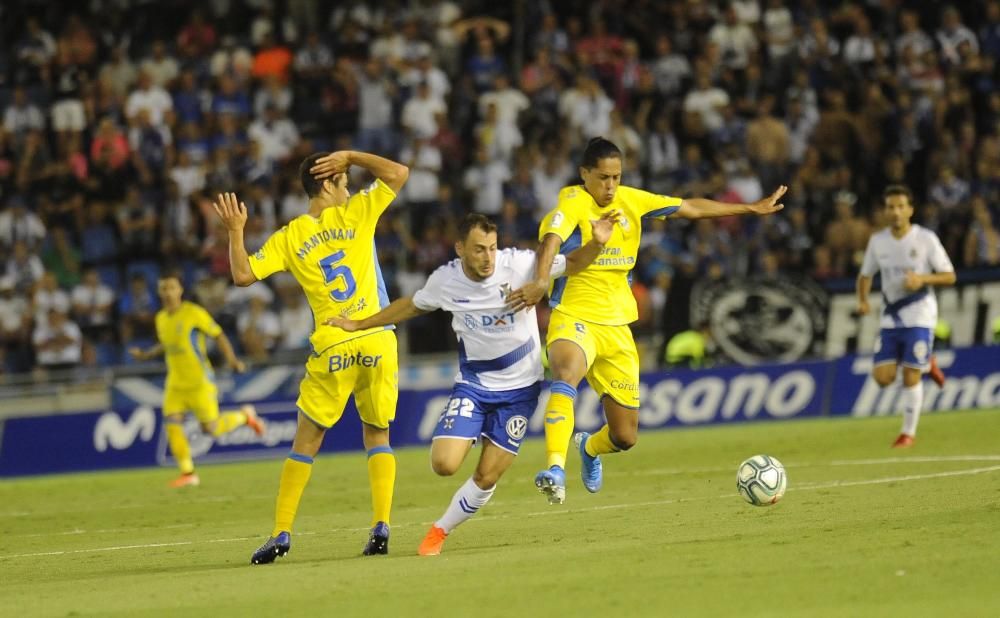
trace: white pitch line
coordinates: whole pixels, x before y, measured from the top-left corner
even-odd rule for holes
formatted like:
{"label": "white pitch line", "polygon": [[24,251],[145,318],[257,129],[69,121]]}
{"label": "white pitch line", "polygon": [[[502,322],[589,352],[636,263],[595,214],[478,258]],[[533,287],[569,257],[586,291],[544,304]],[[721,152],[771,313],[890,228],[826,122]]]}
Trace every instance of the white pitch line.
{"label": "white pitch line", "polygon": [[[855,481],[834,481],[806,487],[790,487],[789,491],[797,490],[801,491],[867,485],[881,484],[971,475],[1000,471],[1000,465],[925,474],[888,477]],[[260,537],[236,537],[238,538],[214,539],[203,541],[184,541],[116,546],[108,547],[19,554],[0,556],[0,561],[9,559],[118,551],[122,550],[185,546],[201,543],[213,543],[246,542]],[[530,517],[581,513],[673,504],[712,498],[706,497],[691,497],[633,503],[627,503],[587,507],[576,509],[556,509],[512,515],[485,515],[468,520],[470,522],[503,519],[514,517]],[[329,529],[326,533],[368,530],[366,528]],[[431,521],[420,524],[398,524],[396,528],[410,527],[416,525],[426,525]],[[733,494],[716,495],[715,498],[733,499]],[[298,532],[297,536],[315,535],[317,532]]]}

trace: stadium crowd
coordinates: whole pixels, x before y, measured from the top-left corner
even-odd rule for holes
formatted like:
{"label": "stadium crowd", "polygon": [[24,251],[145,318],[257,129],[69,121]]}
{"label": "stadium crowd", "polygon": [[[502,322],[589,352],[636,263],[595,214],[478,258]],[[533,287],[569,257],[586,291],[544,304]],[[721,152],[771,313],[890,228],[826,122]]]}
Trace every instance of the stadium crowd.
{"label": "stadium crowd", "polygon": [[[554,206],[558,190],[576,179],[575,161],[586,138],[603,134],[625,152],[623,183],[667,194],[753,202],[783,183],[790,187],[781,216],[647,225],[634,283],[642,333],[656,329],[674,281],[698,277],[798,273],[822,281],[856,274],[870,232],[880,226],[877,206],[886,183],[906,182],[916,193],[919,222],[937,232],[958,268],[1000,264],[1000,92],[996,87],[1000,40],[1000,1],[962,3],[740,0],[727,3],[588,0],[517,2],[253,0],[184,1],[94,0],[76,3],[70,12],[57,3],[11,0],[0,6],[0,256],[0,372],[24,372],[36,367],[100,366],[124,362],[122,349],[152,338],[157,273],[178,268],[189,291],[231,332],[253,361],[307,346],[312,315],[292,279],[237,289],[229,280],[227,239],[210,206],[218,191],[236,191],[250,208],[247,245],[252,252],[278,225],[305,212],[308,202],[297,181],[297,162],[313,151],[351,148],[379,153],[407,164],[412,172],[394,210],[380,222],[376,243],[391,298],[415,291],[433,269],[451,257],[455,220],[469,210],[496,217],[503,245],[533,247],[540,218]],[[410,329],[412,351],[436,349],[442,338],[420,326]]]}

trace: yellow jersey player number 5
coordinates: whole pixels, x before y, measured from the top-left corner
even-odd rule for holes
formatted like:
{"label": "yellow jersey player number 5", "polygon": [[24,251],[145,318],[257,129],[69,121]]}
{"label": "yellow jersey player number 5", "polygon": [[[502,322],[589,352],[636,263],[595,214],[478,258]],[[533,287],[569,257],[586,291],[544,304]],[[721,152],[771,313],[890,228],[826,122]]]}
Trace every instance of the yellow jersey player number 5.
{"label": "yellow jersey player number 5", "polygon": [[[258,252],[248,256],[243,240],[247,208],[232,194],[220,195],[214,207],[229,231],[231,269],[236,285],[246,286],[280,271],[290,272],[302,287],[317,325],[310,339],[313,352],[308,358],[297,404],[300,415],[291,451],[282,468],[274,524],[270,537],[251,557],[252,564],[270,563],[290,550],[292,524],[326,430],[338,422],[349,397],[353,394],[362,421],[373,507],[372,525],[364,555],[383,554],[388,552],[389,521],[396,466],[389,440],[389,424],[394,418],[398,392],[398,368],[396,338],[392,330],[380,327],[350,333],[325,323],[332,317],[368,318],[389,304],[376,253],[374,238],[376,223],[408,179],[408,167],[368,153],[344,151],[312,154],[300,164],[300,180],[309,198],[309,211],[275,232]],[[348,175],[351,165],[368,169],[376,181],[353,197],[348,190]]]}

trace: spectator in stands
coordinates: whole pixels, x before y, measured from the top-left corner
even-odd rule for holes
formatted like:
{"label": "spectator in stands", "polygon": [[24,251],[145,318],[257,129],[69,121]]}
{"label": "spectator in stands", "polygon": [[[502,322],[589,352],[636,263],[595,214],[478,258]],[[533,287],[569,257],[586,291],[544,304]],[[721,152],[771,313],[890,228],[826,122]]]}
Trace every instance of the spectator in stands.
{"label": "spectator in stands", "polygon": [[978,41],[972,31],[963,24],[961,15],[955,6],[946,6],[942,11],[942,26],[936,33],[936,38],[941,50],[943,60],[953,65],[960,65],[960,48],[964,45],[968,45],[973,52],[978,52],[979,46]]}
{"label": "spectator in stands", "polygon": [[444,101],[433,97],[428,84],[425,82],[421,82],[416,85],[414,95],[403,106],[401,118],[401,126],[408,131],[415,137],[428,138],[433,137],[438,131],[436,115],[440,113],[447,113],[447,107]]}
{"label": "spectator in stands", "polygon": [[970,197],[969,184],[964,180],[956,176],[952,168],[946,166],[941,168],[936,182],[930,186],[929,197],[945,211],[952,211],[965,204]]}
{"label": "spectator in stands", "polygon": [[52,271],[45,271],[40,279],[32,296],[32,309],[34,313],[34,319],[36,323],[44,323],[51,310],[56,310],[67,315],[71,309],[71,302],[68,294],[59,287],[57,278]]}
{"label": "spectator in stands", "polygon": [[77,325],[67,318],[67,313],[52,307],[44,321],[38,321],[32,336],[36,360],[39,366],[44,369],[55,370],[64,370],[73,368],[79,365],[81,360],[83,343],[82,333]]}
{"label": "spectator in stands", "polygon": [[108,286],[101,282],[98,271],[94,268],[88,268],[84,273],[82,281],[73,288],[71,296],[73,317],[83,333],[91,340],[101,341],[110,339],[113,333],[112,324],[112,315],[115,298],[114,291]]}
{"label": "spectator in stands", "polygon": [[30,340],[32,317],[29,304],[24,295],[15,294],[15,281],[10,275],[2,275],[0,279],[0,374],[6,369],[14,373],[27,371],[31,367]]}
{"label": "spectator in stands", "polygon": [[103,266],[112,263],[119,255],[119,245],[115,222],[106,202],[94,199],[90,204],[85,214],[86,222],[83,229],[82,236],[88,239],[83,245],[81,258],[84,265]]}
{"label": "spectator in stands", "polygon": [[286,117],[283,110],[273,103],[268,103],[264,110],[263,117],[256,120],[249,126],[247,133],[248,138],[260,145],[262,158],[272,164],[284,163],[290,156],[294,148],[298,145],[300,138],[298,131],[294,123]]}
{"label": "spectator in stands", "polygon": [[24,198],[17,196],[10,199],[5,210],[0,211],[0,249],[9,252],[18,241],[24,243],[29,250],[38,249],[46,235],[46,229],[40,218],[28,208]]}
{"label": "spectator in stands", "polygon": [[[168,54],[166,43],[161,40],[157,40],[152,43],[150,56],[141,62],[141,71],[149,76],[151,84],[155,87],[165,89],[171,87],[178,76],[180,71],[180,66],[176,59]],[[129,79],[126,85],[130,85],[135,79],[134,67],[131,72],[127,72]]]}
{"label": "spectator in stands", "polygon": [[278,42],[273,33],[269,32],[263,35],[258,51],[254,57],[251,74],[256,79],[263,80],[269,77],[276,77],[283,83],[287,82],[293,59],[292,53],[288,47]]}
{"label": "spectator in stands", "polygon": [[239,83],[246,83],[250,78],[253,65],[253,56],[247,48],[239,44],[234,36],[228,35],[223,37],[221,46],[213,53],[209,65],[209,72],[212,77],[218,79],[228,77]]}
{"label": "spectator in stands", "polygon": [[988,209],[986,201],[981,197],[973,197],[971,204],[973,221],[965,241],[964,262],[966,266],[995,266],[1000,265],[1000,235]]}
{"label": "spectator in stands", "polygon": [[249,299],[248,308],[240,313],[237,319],[237,328],[242,346],[248,358],[256,362],[265,361],[282,336],[281,323],[277,315],[269,309],[265,300],[259,297],[255,296]]}
{"label": "spectator in stands", "polygon": [[301,291],[297,286],[285,286],[278,287],[282,307],[279,314],[280,332],[280,341],[277,349],[288,350],[303,350],[309,348],[309,339],[314,328],[312,312]]}
{"label": "spectator in stands", "polygon": [[177,46],[182,58],[188,61],[195,61],[206,56],[215,46],[217,36],[214,27],[207,22],[201,10],[195,9],[191,14],[189,20],[177,36]]}
{"label": "spectator in stands", "polygon": [[125,202],[117,209],[116,216],[122,252],[133,259],[148,256],[156,249],[157,218],[155,206],[137,186],[130,186],[126,192]]}
{"label": "spectator in stands", "polygon": [[27,133],[31,131],[41,131],[45,129],[46,123],[40,108],[29,99],[25,88],[20,86],[14,89],[11,101],[5,110],[3,120],[4,128],[13,140],[14,145],[19,145],[24,139]]}
{"label": "spectator in stands", "polygon": [[55,275],[58,285],[63,288],[71,288],[80,281],[80,267],[81,257],[80,252],[71,241],[68,230],[62,227],[55,227],[51,231],[40,256],[44,267]]}
{"label": "spectator in stands", "polygon": [[27,243],[21,240],[15,240],[12,246],[11,257],[8,258],[6,265],[6,276],[12,279],[15,291],[19,294],[30,295],[38,281],[40,281],[44,273],[44,268],[39,256],[31,252]]}
{"label": "spectator in stands", "polygon": [[150,74],[141,70],[137,82],[137,86],[128,97],[125,108],[125,115],[130,123],[134,122],[140,110],[148,110],[150,122],[156,127],[167,126],[172,122],[173,102],[167,91],[159,86],[155,85]]}
{"label": "spectator in stands", "polygon": [[158,302],[150,287],[149,283],[142,273],[136,272],[129,278],[128,287],[124,294],[120,298],[118,307],[119,323],[119,340],[123,343],[131,342],[139,338],[146,338],[153,335],[155,315],[158,308]]}
{"label": "spectator in stands", "polygon": [[860,265],[868,239],[871,234],[871,227],[865,219],[857,215],[854,210],[857,199],[856,195],[848,191],[840,191],[834,197],[834,218],[826,227],[825,244],[830,250],[833,270],[838,273],[854,273]]}
{"label": "spectator in stands", "polygon": [[505,161],[501,159],[492,158],[488,147],[481,144],[477,150],[476,162],[466,170],[463,181],[464,187],[472,196],[473,212],[489,215],[497,215],[501,211],[503,199],[503,186],[511,177],[510,171]]}

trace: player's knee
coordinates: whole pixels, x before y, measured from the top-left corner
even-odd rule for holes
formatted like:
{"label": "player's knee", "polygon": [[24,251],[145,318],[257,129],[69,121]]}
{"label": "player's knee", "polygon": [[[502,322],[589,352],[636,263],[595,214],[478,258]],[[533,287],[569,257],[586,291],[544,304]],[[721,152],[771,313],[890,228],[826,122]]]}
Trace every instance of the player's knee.
{"label": "player's knee", "polygon": [[613,432],[610,435],[612,443],[621,451],[627,451],[634,447],[638,441],[638,432],[633,431],[619,433]]}
{"label": "player's knee", "polygon": [[875,371],[873,374],[873,378],[879,386],[884,387],[888,386],[895,380],[895,376],[886,372]]}
{"label": "player's knee", "polygon": [[432,470],[439,476],[450,476],[455,474],[459,469],[461,462],[448,457],[436,457],[432,456],[431,461]]}

